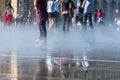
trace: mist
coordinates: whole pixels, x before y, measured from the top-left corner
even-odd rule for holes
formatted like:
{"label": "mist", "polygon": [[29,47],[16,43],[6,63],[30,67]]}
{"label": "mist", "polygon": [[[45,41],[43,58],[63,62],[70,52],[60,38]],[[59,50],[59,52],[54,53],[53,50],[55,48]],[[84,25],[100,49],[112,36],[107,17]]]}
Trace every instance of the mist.
{"label": "mist", "polygon": [[46,45],[42,47],[43,46],[36,46],[35,44],[35,40],[39,38],[40,34],[39,35],[39,30],[36,24],[36,26],[35,26],[16,27],[4,28],[0,28],[0,45],[1,43],[0,50],[3,51],[14,51],[19,55],[20,55],[39,56],[45,54],[51,54],[58,51],[58,52],[61,51],[66,52],[66,55],[70,53],[68,52],[74,52],[74,55],[82,55],[86,54],[90,55],[93,53],[89,53],[89,51],[96,50],[114,50],[119,48],[120,46],[120,36],[119,38],[120,31],[116,30],[118,29],[114,27],[95,27],[95,29],[93,30],[88,27],[86,31],[82,31],[82,33],[79,28],[77,30],[73,28],[71,28],[69,33],[64,34],[61,28],[61,25],[59,29],[54,28],[50,31],[46,32],[48,33]]}

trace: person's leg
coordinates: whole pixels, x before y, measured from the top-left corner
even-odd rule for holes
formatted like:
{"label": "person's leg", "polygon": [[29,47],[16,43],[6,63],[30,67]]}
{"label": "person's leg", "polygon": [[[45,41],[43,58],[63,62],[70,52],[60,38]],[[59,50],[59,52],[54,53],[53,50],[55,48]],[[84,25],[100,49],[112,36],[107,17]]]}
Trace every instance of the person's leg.
{"label": "person's leg", "polygon": [[79,16],[77,15],[76,14],[75,21],[75,26],[76,24],[75,28],[77,28],[78,24],[77,26],[79,20]]}
{"label": "person's leg", "polygon": [[47,38],[47,34],[46,25],[46,20],[42,20],[41,23],[39,23],[40,37],[43,39],[46,39]]}
{"label": "person's leg", "polygon": [[105,26],[103,18],[101,18],[101,22],[102,26]]}
{"label": "person's leg", "polygon": [[94,23],[96,27],[97,25],[97,18],[94,18]]}
{"label": "person's leg", "polygon": [[55,17],[54,13],[50,13],[49,16],[49,28],[50,30],[53,26],[55,21]]}
{"label": "person's leg", "polygon": [[69,32],[69,29],[72,23],[72,18],[68,16],[67,17],[67,27],[66,25],[67,29],[67,32]]}
{"label": "person's leg", "polygon": [[51,27],[51,22],[52,24],[51,18],[49,18],[49,30]]}
{"label": "person's leg", "polygon": [[55,14],[55,27],[57,28],[58,27],[59,17],[59,13],[57,11]]}
{"label": "person's leg", "polygon": [[65,13],[63,16],[64,21],[63,19],[63,30],[65,33],[65,29],[67,18],[67,17]]}
{"label": "person's leg", "polygon": [[79,20],[82,25],[83,25],[83,14],[80,14],[79,16]]}
{"label": "person's leg", "polygon": [[53,27],[55,22],[55,18],[53,18],[55,17],[51,18],[51,29]]}
{"label": "person's leg", "polygon": [[79,18],[80,26],[80,32],[82,30],[83,24],[83,14],[79,14]]}
{"label": "person's leg", "polygon": [[84,24],[83,28],[86,29],[87,17],[88,16],[85,12],[83,15],[83,26]]}
{"label": "person's leg", "polygon": [[90,12],[88,15],[89,20],[89,24],[92,29],[94,28],[92,21],[92,14]]}

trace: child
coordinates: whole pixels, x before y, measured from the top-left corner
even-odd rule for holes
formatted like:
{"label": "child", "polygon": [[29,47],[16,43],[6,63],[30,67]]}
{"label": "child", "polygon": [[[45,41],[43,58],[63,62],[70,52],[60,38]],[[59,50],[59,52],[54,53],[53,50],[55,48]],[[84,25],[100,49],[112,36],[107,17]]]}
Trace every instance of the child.
{"label": "child", "polygon": [[101,24],[104,25],[103,20],[103,16],[104,14],[101,9],[99,9],[97,14],[98,16],[98,23],[101,27]]}
{"label": "child", "polygon": [[13,20],[13,16],[14,10],[12,6],[11,7],[11,3],[7,3],[7,5],[5,9],[6,10],[4,10],[2,15],[6,14],[4,20],[7,25],[10,25],[11,24]]}

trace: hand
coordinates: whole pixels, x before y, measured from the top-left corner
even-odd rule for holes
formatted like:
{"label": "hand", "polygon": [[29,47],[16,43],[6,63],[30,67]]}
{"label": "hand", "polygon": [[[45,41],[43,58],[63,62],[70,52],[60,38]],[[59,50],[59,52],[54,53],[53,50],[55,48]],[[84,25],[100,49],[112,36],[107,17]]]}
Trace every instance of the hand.
{"label": "hand", "polygon": [[34,9],[37,10],[36,6],[35,5]]}

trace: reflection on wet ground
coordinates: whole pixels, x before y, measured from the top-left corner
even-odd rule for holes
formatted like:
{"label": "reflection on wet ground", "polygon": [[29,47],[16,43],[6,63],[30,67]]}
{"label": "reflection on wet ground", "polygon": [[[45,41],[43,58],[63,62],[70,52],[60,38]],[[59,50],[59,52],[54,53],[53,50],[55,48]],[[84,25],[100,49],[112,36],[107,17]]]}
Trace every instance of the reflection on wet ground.
{"label": "reflection on wet ground", "polygon": [[[1,43],[0,50],[1,57],[0,59],[1,63],[0,64],[0,79],[3,80],[118,80],[120,77],[120,58],[119,54],[120,50],[119,51],[120,45],[119,32],[117,32],[113,29],[97,29],[94,31],[91,30],[87,32],[81,32],[74,30],[70,30],[72,31],[68,34],[63,34],[61,30],[57,30],[48,32],[48,36],[47,40],[46,45],[42,46],[39,46],[39,47],[35,45],[35,40],[40,37],[39,36],[39,32],[37,27],[33,27],[29,28],[18,28],[0,29],[0,45]],[[86,56],[85,63],[87,66],[86,72],[83,66],[83,56]]]}

